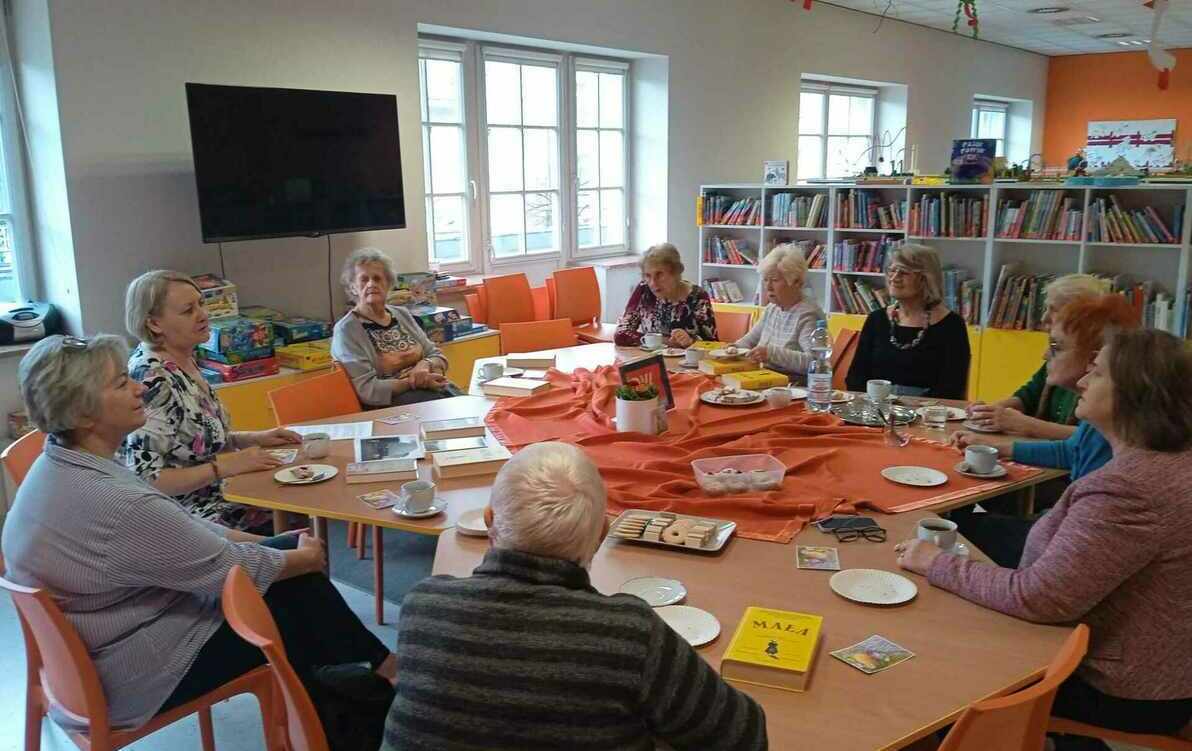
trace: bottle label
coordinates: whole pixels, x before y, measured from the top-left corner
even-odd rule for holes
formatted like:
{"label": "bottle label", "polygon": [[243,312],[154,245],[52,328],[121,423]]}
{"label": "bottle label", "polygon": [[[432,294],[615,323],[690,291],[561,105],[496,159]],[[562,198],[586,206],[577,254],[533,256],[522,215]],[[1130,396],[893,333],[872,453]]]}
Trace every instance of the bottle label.
{"label": "bottle label", "polygon": [[830,392],[832,388],[831,383],[832,379],[832,375],[829,371],[828,373],[812,373],[807,376],[809,391],[812,393],[816,393],[822,390]]}

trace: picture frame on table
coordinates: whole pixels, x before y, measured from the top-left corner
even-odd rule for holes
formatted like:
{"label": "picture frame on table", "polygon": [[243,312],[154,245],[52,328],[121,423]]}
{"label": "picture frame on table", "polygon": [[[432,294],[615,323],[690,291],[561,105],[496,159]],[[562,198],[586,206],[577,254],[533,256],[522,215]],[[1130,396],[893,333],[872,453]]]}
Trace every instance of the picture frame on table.
{"label": "picture frame on table", "polygon": [[784,160],[767,160],[763,162],[763,183],[767,186],[784,186],[788,185],[789,162]]}
{"label": "picture frame on table", "polygon": [[665,408],[670,409],[674,407],[674,399],[664,358],[660,353],[624,363],[618,367],[622,384],[629,384],[633,379],[643,384],[654,384],[658,389],[659,393],[665,400]]}

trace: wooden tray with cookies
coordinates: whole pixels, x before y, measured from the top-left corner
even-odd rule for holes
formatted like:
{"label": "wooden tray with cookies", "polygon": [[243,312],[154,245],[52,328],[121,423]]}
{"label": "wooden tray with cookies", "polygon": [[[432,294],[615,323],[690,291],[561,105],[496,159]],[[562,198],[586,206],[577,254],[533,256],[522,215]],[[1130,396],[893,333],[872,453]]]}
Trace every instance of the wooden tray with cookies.
{"label": "wooden tray with cookies", "polygon": [[705,517],[640,509],[629,509],[620,514],[610,527],[609,538],[631,542],[712,552],[721,550],[736,528],[735,522]]}

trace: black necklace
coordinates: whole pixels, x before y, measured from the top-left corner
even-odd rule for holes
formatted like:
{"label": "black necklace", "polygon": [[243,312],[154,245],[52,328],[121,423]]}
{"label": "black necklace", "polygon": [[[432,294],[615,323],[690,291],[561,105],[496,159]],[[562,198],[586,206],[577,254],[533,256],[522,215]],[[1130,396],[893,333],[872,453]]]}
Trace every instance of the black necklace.
{"label": "black necklace", "polygon": [[895,302],[893,310],[890,315],[891,322],[892,322],[889,339],[891,345],[897,349],[904,351],[910,350],[916,348],[923,340],[927,331],[931,325],[931,311],[934,305],[927,305],[924,313],[926,318],[925,325],[919,332],[911,342],[905,344],[898,341],[895,334],[897,326],[901,325],[899,313],[901,306],[899,302]]}

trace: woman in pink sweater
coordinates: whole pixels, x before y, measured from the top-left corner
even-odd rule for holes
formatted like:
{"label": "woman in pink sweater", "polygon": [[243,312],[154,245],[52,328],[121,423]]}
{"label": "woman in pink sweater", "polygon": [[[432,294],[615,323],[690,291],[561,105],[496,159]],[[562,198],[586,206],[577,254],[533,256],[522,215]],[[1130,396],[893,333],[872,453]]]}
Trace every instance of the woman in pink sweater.
{"label": "woman in pink sweater", "polygon": [[1129,732],[1175,733],[1192,721],[1192,531],[1192,353],[1183,341],[1163,332],[1136,329],[1113,334],[1077,387],[1080,396],[1075,415],[1091,423],[1113,445],[1113,460],[1070,486],[1058,504],[1033,525],[1017,570],[963,559],[917,539],[896,545],[900,567],[927,576],[931,584],[1003,613],[1039,623],[1087,623],[1093,632],[1089,652],[1073,676],[1061,687],[1052,710],[1054,715]]}

